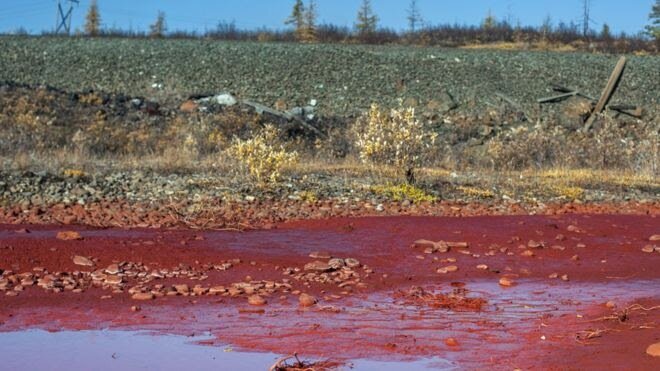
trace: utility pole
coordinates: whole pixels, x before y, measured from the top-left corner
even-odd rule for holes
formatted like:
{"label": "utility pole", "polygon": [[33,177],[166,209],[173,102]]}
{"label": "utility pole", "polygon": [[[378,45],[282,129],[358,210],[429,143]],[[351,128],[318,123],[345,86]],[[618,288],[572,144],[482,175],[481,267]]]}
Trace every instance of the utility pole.
{"label": "utility pole", "polygon": [[[74,4],[77,5],[79,4],[79,0],[58,0],[56,28],[56,34],[63,32],[67,34],[70,34],[72,14]],[[68,8],[65,12],[64,8],[68,5]]]}
{"label": "utility pole", "polygon": [[590,16],[590,0],[583,0],[583,37],[587,37],[589,32],[590,22],[591,21]]}

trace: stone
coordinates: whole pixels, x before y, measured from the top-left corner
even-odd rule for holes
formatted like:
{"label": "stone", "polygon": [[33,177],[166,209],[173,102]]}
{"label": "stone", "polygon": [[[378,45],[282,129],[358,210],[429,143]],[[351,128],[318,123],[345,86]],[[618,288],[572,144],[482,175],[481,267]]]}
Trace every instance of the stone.
{"label": "stone", "polygon": [[648,253],[652,253],[656,250],[655,249],[654,247],[650,245],[647,245],[642,248],[642,250],[643,252]]}
{"label": "stone", "polygon": [[651,356],[656,357],[660,357],[660,341],[659,343],[655,343],[648,346],[646,350],[646,353]]}
{"label": "stone", "polygon": [[657,234],[653,235],[649,237],[649,241],[660,241],[660,234]]}
{"label": "stone", "polygon": [[423,239],[419,239],[421,240],[416,240],[411,246],[411,248],[417,248],[424,249],[428,248],[435,249],[436,245],[436,243],[432,241]]}
{"label": "stone", "polygon": [[304,268],[305,271],[324,272],[326,272],[332,270],[332,267],[327,263],[320,261],[314,261],[305,265]]}
{"label": "stone", "polygon": [[211,295],[223,294],[223,293],[227,292],[227,289],[223,286],[214,286],[209,289],[208,293]]}
{"label": "stone", "polygon": [[331,259],[332,257],[330,253],[324,252],[323,252],[316,251],[309,254],[309,257],[316,259]]}
{"label": "stone", "polygon": [[526,257],[534,257],[535,255],[535,253],[533,251],[529,250],[525,250],[519,255]]}
{"label": "stone", "polygon": [[56,238],[60,240],[66,241],[81,240],[83,239],[79,232],[73,231],[61,231],[57,233]]}
{"label": "stone", "polygon": [[450,248],[469,248],[469,243],[467,242],[446,242],[446,245]]}
{"label": "stone", "polygon": [[248,302],[250,305],[257,306],[261,306],[266,305],[267,301],[262,297],[259,295],[252,295],[248,297]]}
{"label": "stone", "polygon": [[570,225],[567,227],[567,231],[577,233],[582,233],[583,231],[578,227],[574,225]]}
{"label": "stone", "polygon": [[114,275],[120,273],[121,273],[121,269],[119,268],[118,264],[110,264],[105,270],[106,273]]}
{"label": "stone", "polygon": [[203,98],[198,100],[199,103],[214,103],[223,106],[232,106],[238,103],[235,97],[228,93],[222,93],[217,95],[210,97]]}
{"label": "stone", "polygon": [[348,258],[344,260],[344,261],[347,267],[352,268],[356,268],[360,267],[361,264],[360,264],[359,260],[352,258]]}
{"label": "stone", "polygon": [[90,267],[94,265],[93,261],[85,257],[76,255],[73,259],[73,263],[77,265],[84,266],[88,266]]}
{"label": "stone", "polygon": [[328,264],[332,269],[337,270],[338,270],[344,267],[345,265],[345,263],[343,259],[335,258],[328,260]]}
{"label": "stone", "polygon": [[137,300],[145,301],[152,300],[155,298],[153,293],[149,292],[144,292],[146,293],[140,292],[139,292],[132,295],[132,299]]}
{"label": "stone", "polygon": [[176,291],[178,293],[183,295],[184,294],[188,294],[190,290],[187,284],[177,284],[173,285],[173,287]]}
{"label": "stone", "polygon": [[316,304],[317,302],[316,298],[315,297],[305,293],[301,293],[299,297],[299,302],[300,306],[305,307],[310,307]]}
{"label": "stone", "polygon": [[110,275],[105,278],[105,282],[106,284],[117,285],[122,283],[123,282],[123,278],[119,276],[115,275]]}
{"label": "stone", "polygon": [[499,285],[506,287],[510,287],[514,285],[515,285],[515,281],[513,279],[506,277],[501,277],[499,281]]}
{"label": "stone", "polygon": [[195,295],[200,296],[206,294],[208,291],[209,293],[209,288],[201,287],[203,286],[196,285],[192,290]]}
{"label": "stone", "polygon": [[488,268],[489,267],[485,264],[480,264],[476,266],[477,269],[482,270],[487,270]]}
{"label": "stone", "polygon": [[455,347],[459,345],[456,339],[454,338],[447,338],[445,341],[446,346]]}
{"label": "stone", "polygon": [[436,273],[445,274],[450,273],[458,271],[459,267],[455,265],[451,265],[449,266],[448,266],[437,269]]}
{"label": "stone", "polygon": [[530,248],[542,248],[543,246],[544,245],[540,242],[533,240],[529,240],[528,244],[526,245]]}
{"label": "stone", "polygon": [[198,110],[199,104],[191,100],[187,100],[180,105],[179,110],[183,112],[190,113],[194,112]]}

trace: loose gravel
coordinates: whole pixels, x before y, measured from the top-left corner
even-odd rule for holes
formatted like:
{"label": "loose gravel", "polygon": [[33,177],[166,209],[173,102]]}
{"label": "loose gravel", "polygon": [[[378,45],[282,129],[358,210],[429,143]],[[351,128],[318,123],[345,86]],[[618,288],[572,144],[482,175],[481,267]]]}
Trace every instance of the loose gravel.
{"label": "loose gravel", "polygon": [[[337,45],[310,45],[192,40],[153,40],[1,37],[0,42],[0,80],[34,84],[46,84],[73,91],[92,89],[136,95],[178,94],[183,95],[208,94],[226,91],[272,106],[280,99],[290,106],[301,106],[316,98],[322,113],[340,115],[352,114],[365,109],[373,102],[394,106],[399,98],[412,98],[423,104],[433,99],[446,99],[447,92],[464,108],[485,107],[498,101],[494,93],[504,93],[527,108],[535,107],[537,98],[553,94],[550,89],[553,84],[568,86],[595,97],[599,96],[618,58],[613,55],[573,53],[510,51],[474,51],[428,47]],[[626,103],[640,105],[655,113],[660,99],[657,88],[660,84],[660,56],[630,56],[626,73],[611,103]]]}

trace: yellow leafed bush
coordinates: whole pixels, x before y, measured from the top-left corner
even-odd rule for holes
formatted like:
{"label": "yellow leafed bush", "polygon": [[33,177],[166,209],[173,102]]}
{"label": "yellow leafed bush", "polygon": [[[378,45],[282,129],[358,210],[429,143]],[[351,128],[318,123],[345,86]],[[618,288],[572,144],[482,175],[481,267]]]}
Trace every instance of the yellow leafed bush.
{"label": "yellow leafed bush", "polygon": [[299,154],[295,151],[288,151],[281,145],[275,145],[278,136],[276,128],[271,125],[267,125],[264,129],[250,139],[242,140],[238,138],[234,138],[231,146],[227,151],[230,156],[245,166],[251,175],[260,183],[274,183],[278,181],[281,175],[281,169],[285,166],[296,164]]}
{"label": "yellow leafed bush", "polygon": [[414,169],[420,166],[423,152],[435,142],[436,134],[432,132],[416,117],[414,108],[399,107],[388,112],[381,110],[378,105],[373,104],[370,110],[358,120],[355,130],[356,139],[355,144],[359,151],[360,159],[365,162],[375,165],[393,165],[402,174],[410,175]]}

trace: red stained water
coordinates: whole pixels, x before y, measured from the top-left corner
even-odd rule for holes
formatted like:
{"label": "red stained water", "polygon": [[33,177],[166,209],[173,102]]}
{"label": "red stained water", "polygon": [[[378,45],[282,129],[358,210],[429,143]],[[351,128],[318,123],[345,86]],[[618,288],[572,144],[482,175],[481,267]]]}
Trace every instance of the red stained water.
{"label": "red stained water", "polygon": [[[79,229],[84,241],[56,241],[57,228],[28,226],[30,233],[17,233],[18,226],[0,227],[0,268],[21,272],[40,266],[52,271],[77,269],[70,260],[74,254],[97,258],[101,267],[118,260],[140,261],[151,266],[170,267],[239,258],[246,262],[227,271],[211,274],[205,285],[229,284],[250,276],[256,280],[281,280],[283,275],[275,266],[304,266],[311,251],[326,251],[337,257],[355,257],[375,271],[364,281],[368,286],[340,299],[323,300],[311,309],[299,309],[295,296],[272,297],[262,313],[245,313],[250,308],[244,298],[204,297],[167,297],[140,304],[142,312],[129,311],[136,303],[125,294],[101,301],[105,292],[95,288],[80,294],[66,293],[54,294],[30,287],[16,297],[0,296],[0,331],[9,332],[36,328],[50,330],[148,330],[163,334],[211,334],[202,344],[214,346],[232,345],[238,349],[279,354],[297,353],[311,357],[347,360],[362,359],[407,362],[435,356],[459,368],[513,369],[518,368],[601,368],[619,364],[626,369],[655,369],[659,361],[643,354],[649,344],[659,341],[657,327],[660,310],[635,311],[627,323],[593,320],[613,313],[603,303],[613,301],[622,308],[632,303],[642,303],[646,309],[660,304],[660,255],[640,252],[651,235],[660,233],[660,224],[654,216],[591,215],[449,218],[411,217],[367,218],[293,222],[268,231],[243,232],[120,230]],[[447,293],[453,290],[452,282],[462,282],[469,295],[485,299],[488,303],[481,312],[436,309],[395,299],[394,292],[420,286],[430,291]],[[429,255],[409,247],[414,240],[421,239],[469,242],[469,251],[479,257],[463,254],[456,249],[444,254]],[[342,291],[334,286],[296,287],[320,298]],[[612,329],[585,344],[575,340],[580,330]],[[548,248],[534,250],[535,257],[521,257],[519,245],[526,245],[531,240],[544,243]],[[517,285],[506,289],[497,284],[502,274],[513,276]],[[457,273],[438,274],[435,269],[451,264],[459,266]],[[547,278],[551,273],[568,274],[569,281]],[[431,258],[456,258],[456,263],[442,263]],[[320,309],[326,305],[340,310],[337,314]],[[447,338],[456,338],[457,346],[446,345]],[[488,264],[490,271],[476,269],[477,264]],[[496,244],[496,256],[484,255]],[[550,245],[563,245],[565,250],[550,249]],[[503,246],[515,254],[498,253]]]}

